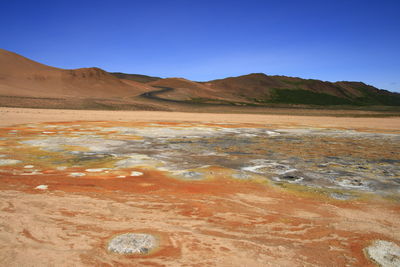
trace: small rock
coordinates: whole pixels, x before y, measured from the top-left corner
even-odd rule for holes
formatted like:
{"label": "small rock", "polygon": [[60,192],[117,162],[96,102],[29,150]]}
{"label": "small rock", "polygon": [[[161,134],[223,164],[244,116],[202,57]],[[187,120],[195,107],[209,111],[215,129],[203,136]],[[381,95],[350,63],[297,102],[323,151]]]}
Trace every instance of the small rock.
{"label": "small rock", "polygon": [[272,131],[268,131],[267,129],[266,134],[268,134],[270,136],[276,136],[280,135],[280,133]]}
{"label": "small rock", "polygon": [[94,168],[90,169],[86,169],[85,171],[90,172],[102,172],[106,170],[108,170],[108,168]]}
{"label": "small rock", "polygon": [[58,170],[64,170],[68,168],[65,166],[59,166],[55,168]]}
{"label": "small rock", "polygon": [[43,173],[37,170],[31,170],[31,172],[23,173],[20,175],[39,175]]}
{"label": "small rock", "polygon": [[131,176],[141,176],[144,174],[142,172],[134,171],[132,171],[130,175]]}
{"label": "small rock", "polygon": [[352,188],[364,189],[368,189],[368,185],[367,182],[357,178],[342,178],[335,182],[339,185],[343,187]]}
{"label": "small rock", "polygon": [[153,235],[142,233],[125,233],[127,234],[122,234],[115,237],[109,242],[107,248],[109,251],[121,254],[147,254],[158,245],[156,239]]}
{"label": "small rock", "polygon": [[85,173],[73,172],[75,173],[70,173],[69,176],[74,177],[81,177],[87,175]]}
{"label": "small rock", "polygon": [[35,189],[42,190],[47,190],[48,189],[48,185],[40,185],[36,187],[35,188]]}
{"label": "small rock", "polygon": [[34,168],[34,165],[25,165],[24,168],[29,169],[30,168]]}
{"label": "small rock", "polygon": [[380,266],[385,267],[396,267],[400,266],[400,247],[396,244],[392,242],[380,240],[376,240],[372,245],[366,248],[365,249],[366,252],[370,259],[379,264]]}

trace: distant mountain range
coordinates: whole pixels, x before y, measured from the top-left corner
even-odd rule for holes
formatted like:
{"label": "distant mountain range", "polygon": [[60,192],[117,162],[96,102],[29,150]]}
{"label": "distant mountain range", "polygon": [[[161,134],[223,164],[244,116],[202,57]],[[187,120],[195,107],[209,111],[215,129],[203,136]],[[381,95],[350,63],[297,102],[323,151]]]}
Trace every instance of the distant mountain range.
{"label": "distant mountain range", "polygon": [[136,74],[114,73],[109,73],[98,68],[85,68],[69,70],[52,67],[41,64],[9,51],[0,49],[0,105],[7,106],[25,106],[60,108],[130,109],[167,109],[166,104],[171,103],[188,105],[224,105],[247,106],[274,106],[278,105],[297,106],[349,106],[400,106],[400,94],[379,89],[361,82],[326,82],[318,80],[281,76],[271,76],[261,73],[257,73],[203,82],[196,82],[181,78],[162,78]]}

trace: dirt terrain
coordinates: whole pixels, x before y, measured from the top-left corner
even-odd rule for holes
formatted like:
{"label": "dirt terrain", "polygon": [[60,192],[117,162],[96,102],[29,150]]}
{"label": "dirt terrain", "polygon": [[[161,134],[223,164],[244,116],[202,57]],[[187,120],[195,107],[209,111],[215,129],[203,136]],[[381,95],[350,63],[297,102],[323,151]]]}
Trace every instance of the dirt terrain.
{"label": "dirt terrain", "polygon": [[378,113],[376,118],[372,117],[358,117],[365,115],[372,115],[368,112],[359,111],[354,117],[340,117],[348,114],[337,111],[333,113],[327,112],[321,112],[321,116],[315,116],[313,111],[309,112],[305,109],[300,114],[305,116],[293,115],[287,115],[288,113],[295,114],[295,110],[282,109],[281,112],[286,115],[266,114],[234,114],[225,113],[221,114],[211,113],[168,112],[154,111],[111,111],[89,110],[84,111],[80,110],[42,109],[16,108],[10,108],[0,107],[0,126],[7,126],[35,122],[44,122],[75,121],[79,120],[88,121],[96,121],[100,120],[111,121],[179,121],[200,122],[251,123],[264,124],[277,126],[282,125],[314,127],[337,128],[378,131],[400,130],[400,117],[387,117],[381,118]]}
{"label": "dirt terrain", "polygon": [[[400,182],[400,121],[399,117],[383,118],[353,118],[228,114],[204,114],[132,111],[85,111],[0,108],[0,115],[0,194],[3,200],[0,209],[0,262],[6,266],[267,266],[375,266],[376,262],[395,265],[399,263],[398,247],[400,240]],[[118,235],[127,233],[147,234],[154,237],[156,248],[126,255],[108,251],[111,240]]]}

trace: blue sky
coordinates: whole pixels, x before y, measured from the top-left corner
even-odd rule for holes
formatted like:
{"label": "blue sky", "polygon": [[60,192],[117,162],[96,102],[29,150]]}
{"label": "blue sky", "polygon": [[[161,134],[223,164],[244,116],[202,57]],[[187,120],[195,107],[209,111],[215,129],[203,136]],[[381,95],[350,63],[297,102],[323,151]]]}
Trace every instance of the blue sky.
{"label": "blue sky", "polygon": [[0,2],[0,47],[20,54],[37,61],[60,68],[98,67],[107,70],[167,77],[181,77],[201,81],[256,72],[262,72],[272,75],[284,75],[333,81],[345,80],[360,81],[385,89],[400,92],[400,1],[382,0],[378,1],[372,0],[282,0],[270,1],[266,0],[194,1],[189,0],[95,1],[76,0],[28,1],[15,0]]}

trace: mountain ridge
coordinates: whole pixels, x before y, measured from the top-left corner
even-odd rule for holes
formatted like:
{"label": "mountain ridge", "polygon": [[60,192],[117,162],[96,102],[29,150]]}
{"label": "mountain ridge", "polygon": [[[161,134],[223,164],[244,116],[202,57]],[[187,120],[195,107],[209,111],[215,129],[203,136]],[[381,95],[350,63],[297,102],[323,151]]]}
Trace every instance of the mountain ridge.
{"label": "mountain ridge", "polygon": [[[163,78],[138,74],[128,74],[120,72],[108,72],[96,67],[72,69],[63,69],[45,65],[9,51],[0,49],[0,96],[33,97],[100,99],[122,99],[128,101],[144,102],[143,96],[150,92],[154,100],[170,100],[176,103],[193,104],[231,105],[246,106],[272,106],[276,104],[288,105],[325,106],[400,106],[400,94],[376,88],[363,82],[347,81],[332,82],[279,75],[269,75],[262,73],[252,73],[244,75],[201,82],[197,82],[182,78]],[[167,90],[160,90],[160,88],[170,88]]]}

